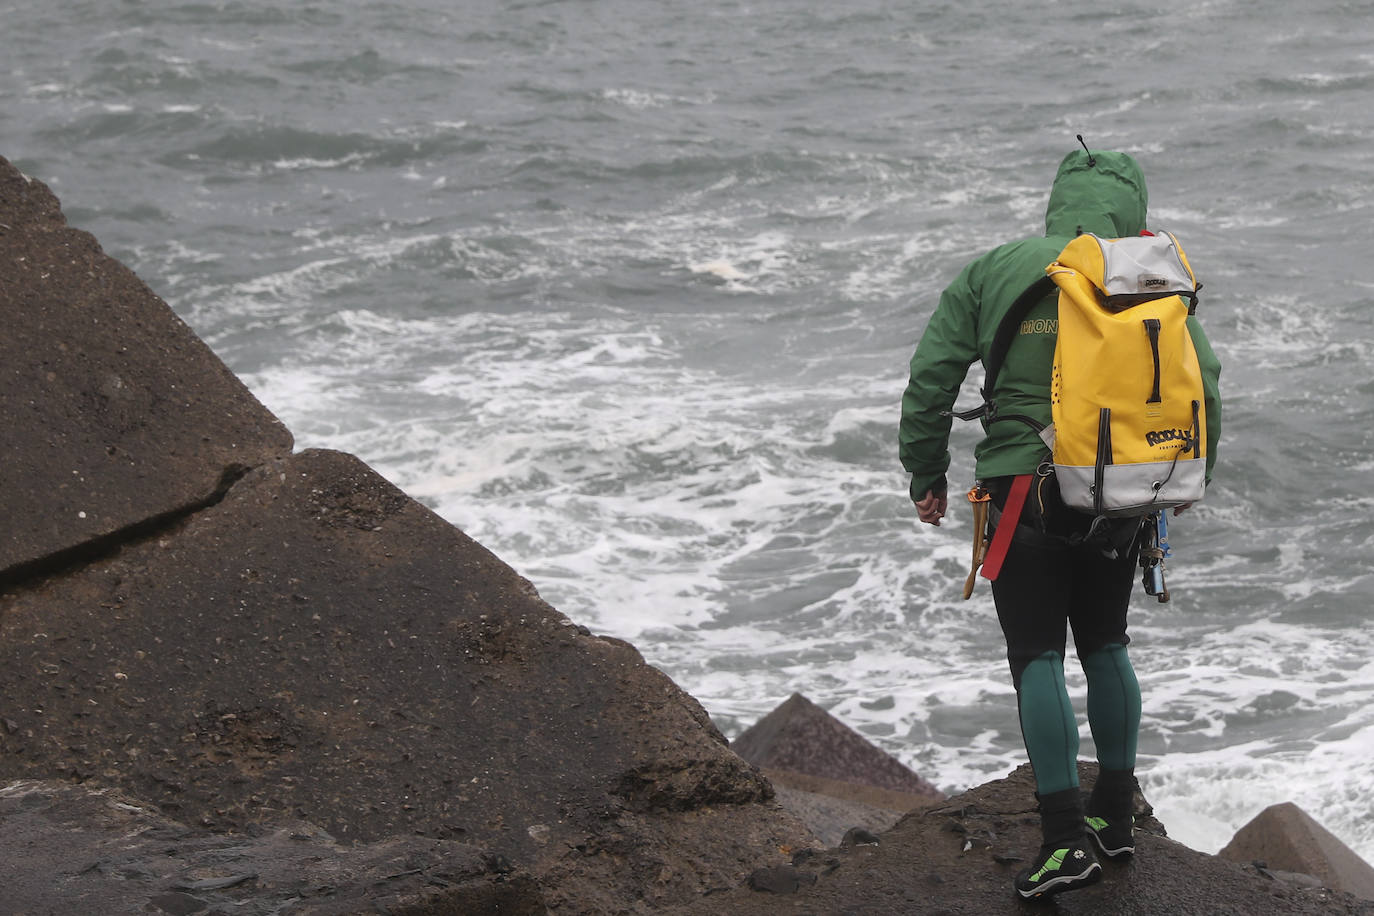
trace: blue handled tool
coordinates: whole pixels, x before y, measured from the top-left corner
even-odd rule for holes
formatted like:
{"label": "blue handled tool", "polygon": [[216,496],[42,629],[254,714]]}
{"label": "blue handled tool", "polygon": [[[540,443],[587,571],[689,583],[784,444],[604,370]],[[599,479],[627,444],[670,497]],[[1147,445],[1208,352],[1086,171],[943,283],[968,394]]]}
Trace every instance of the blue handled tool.
{"label": "blue handled tool", "polygon": [[1145,542],[1142,546],[1139,561],[1143,571],[1142,582],[1146,594],[1155,596],[1160,603],[1168,603],[1170,597],[1165,580],[1164,560],[1171,556],[1167,530],[1167,512],[1161,511],[1153,514],[1146,526]]}

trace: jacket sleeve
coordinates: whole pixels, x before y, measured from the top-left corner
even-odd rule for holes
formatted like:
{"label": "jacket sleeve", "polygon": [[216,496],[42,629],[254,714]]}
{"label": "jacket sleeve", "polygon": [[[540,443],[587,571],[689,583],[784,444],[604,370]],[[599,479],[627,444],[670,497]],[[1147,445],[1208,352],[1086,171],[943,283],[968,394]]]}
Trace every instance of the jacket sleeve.
{"label": "jacket sleeve", "polygon": [[973,281],[978,261],[971,264],[945,289],[910,362],[910,378],[903,395],[899,437],[899,456],[904,468],[912,474],[910,490],[913,501],[922,498],[926,492],[944,493],[947,489],[946,472],[950,463],[948,444],[952,418],[941,413],[952,408],[969,367],[978,357],[978,324],[979,298]]}
{"label": "jacket sleeve", "polygon": [[1222,412],[1219,388],[1220,364],[1200,323],[1195,317],[1189,317],[1186,322],[1198,356],[1203,382],[1207,435],[1206,483],[1210,485],[1213,475],[1221,429]]}

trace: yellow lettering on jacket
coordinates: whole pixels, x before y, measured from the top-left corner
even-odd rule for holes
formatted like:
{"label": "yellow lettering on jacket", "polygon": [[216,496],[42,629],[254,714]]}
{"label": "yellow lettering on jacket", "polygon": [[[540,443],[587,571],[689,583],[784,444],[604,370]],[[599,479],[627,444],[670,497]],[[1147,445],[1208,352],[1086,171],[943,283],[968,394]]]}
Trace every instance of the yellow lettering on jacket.
{"label": "yellow lettering on jacket", "polygon": [[1045,334],[1058,335],[1058,318],[1054,319],[1027,319],[1021,323],[1019,331],[1020,335],[1039,334]]}

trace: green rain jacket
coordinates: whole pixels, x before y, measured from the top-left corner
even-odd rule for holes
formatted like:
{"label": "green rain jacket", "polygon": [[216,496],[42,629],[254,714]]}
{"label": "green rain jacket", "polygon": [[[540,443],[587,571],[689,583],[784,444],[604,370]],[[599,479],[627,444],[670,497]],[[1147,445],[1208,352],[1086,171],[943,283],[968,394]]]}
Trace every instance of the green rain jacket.
{"label": "green rain jacket", "polygon": [[[1048,199],[1045,236],[1006,243],[973,260],[944,291],[911,361],[909,382],[903,396],[899,438],[900,461],[911,476],[911,499],[920,500],[927,491],[947,492],[948,442],[952,418],[941,413],[951,409],[971,363],[987,357],[1000,321],[1018,297],[1080,232],[1090,232],[1106,238],[1138,235],[1146,226],[1147,195],[1143,172],[1131,156],[1114,151],[1071,152],[1061,163]],[[1057,291],[1032,307],[1000,370],[995,397],[1000,414],[1025,414],[1048,426],[1050,422],[1050,379],[1056,335]],[[1025,423],[1008,420],[984,425],[986,434],[975,450],[977,477],[981,480],[1033,472],[1050,453],[1035,431]],[[1196,317],[1187,320],[1203,371],[1208,440],[1207,479],[1210,483],[1220,429],[1219,364]]]}

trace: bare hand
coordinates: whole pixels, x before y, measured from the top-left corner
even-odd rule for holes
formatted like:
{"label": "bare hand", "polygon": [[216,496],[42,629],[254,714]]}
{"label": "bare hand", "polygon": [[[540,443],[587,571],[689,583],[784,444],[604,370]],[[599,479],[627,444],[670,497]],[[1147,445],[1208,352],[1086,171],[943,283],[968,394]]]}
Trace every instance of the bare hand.
{"label": "bare hand", "polygon": [[1172,515],[1176,517],[1182,514],[1194,504],[1188,501],[1188,503],[1184,503],[1174,507],[1172,511]]}
{"label": "bare hand", "polygon": [[915,503],[920,521],[938,527],[947,510],[947,494],[943,492],[938,494],[928,490],[923,498]]}

